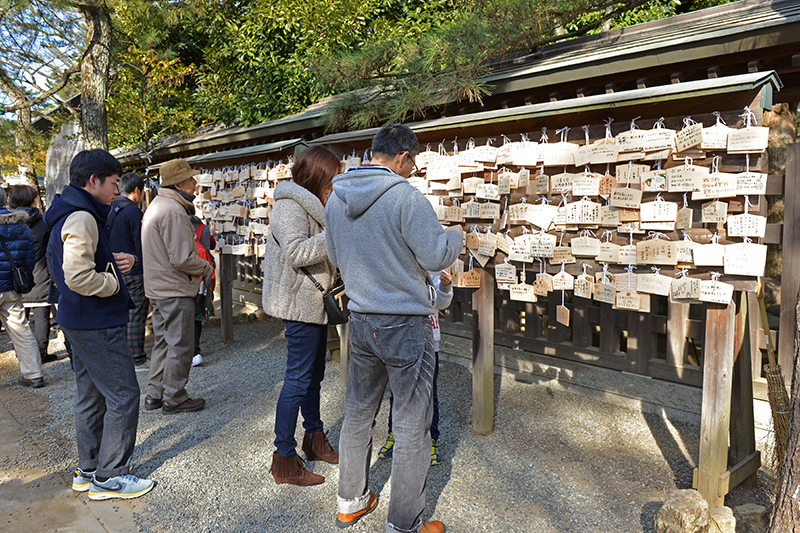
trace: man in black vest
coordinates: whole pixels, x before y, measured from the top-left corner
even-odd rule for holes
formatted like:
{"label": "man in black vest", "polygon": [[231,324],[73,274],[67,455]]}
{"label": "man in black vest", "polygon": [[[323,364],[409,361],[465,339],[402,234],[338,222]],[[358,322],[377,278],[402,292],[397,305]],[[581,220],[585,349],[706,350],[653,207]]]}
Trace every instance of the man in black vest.
{"label": "man in black vest", "polygon": [[135,498],[151,490],[154,482],[129,475],[138,424],[139,388],[135,375],[132,355],[126,341],[126,329],[130,299],[121,278],[123,272],[129,272],[135,261],[131,254],[113,254],[105,229],[111,204],[116,195],[121,166],[111,154],[103,149],[80,151],[70,164],[70,182],[45,213],[45,220],[52,229],[50,243],[53,279],[60,292],[57,320],[72,345],[76,390],[74,414],[79,463],[74,473],[72,489],[79,492],[88,491],[90,499]]}
{"label": "man in black vest", "polygon": [[124,282],[134,306],[129,310],[129,320],[127,328],[127,341],[134,358],[134,363],[137,371],[145,371],[149,370],[147,354],[144,349],[146,320],[149,310],[149,300],[145,297],[142,261],[142,246],[141,235],[143,214],[139,206],[144,194],[144,179],[137,173],[126,173],[121,176],[117,186],[119,194],[113,201],[108,219],[109,238],[113,252],[131,254],[135,259],[134,265],[129,272],[123,275]]}

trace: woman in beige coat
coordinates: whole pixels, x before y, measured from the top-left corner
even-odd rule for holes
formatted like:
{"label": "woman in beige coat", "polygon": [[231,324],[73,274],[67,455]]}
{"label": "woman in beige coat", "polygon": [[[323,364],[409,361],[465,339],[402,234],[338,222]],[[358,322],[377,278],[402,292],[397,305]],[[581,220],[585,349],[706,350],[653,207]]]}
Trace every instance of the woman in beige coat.
{"label": "woman in beige coat", "polygon": [[339,160],[329,149],[313,145],[299,156],[292,169],[292,181],[282,181],[276,186],[265,255],[262,299],[265,313],[284,320],[288,351],[286,374],[276,409],[275,430],[275,452],[270,470],[276,482],[298,485],[314,485],[324,482],[324,477],[307,471],[296,451],[295,430],[299,411],[303,414],[305,433],[302,446],[308,460],[321,460],[338,465],[338,456],[326,438],[320,416],[320,385],[324,377],[327,336],[327,319],[324,310],[322,293],[301,269],[305,269],[325,290],[330,290],[335,280],[335,269],[327,257],[324,227],[324,205],[332,189],[331,180],[339,171]]}

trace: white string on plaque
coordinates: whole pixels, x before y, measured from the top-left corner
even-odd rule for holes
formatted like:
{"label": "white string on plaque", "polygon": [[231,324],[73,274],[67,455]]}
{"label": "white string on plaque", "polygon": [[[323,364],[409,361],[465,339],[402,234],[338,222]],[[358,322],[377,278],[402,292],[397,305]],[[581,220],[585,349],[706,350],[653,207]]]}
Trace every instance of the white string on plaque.
{"label": "white string on plaque", "polygon": [[671,300],[698,300],[700,296],[700,280],[687,277],[688,270],[682,269],[677,275],[679,278],[672,280],[671,294]]}
{"label": "white string on plaque", "polygon": [[661,275],[659,267],[651,266],[652,274],[639,274],[637,277],[637,292],[660,295],[661,296],[668,296],[670,292],[673,279],[668,276]]}
{"label": "white string on plaque", "polygon": [[755,115],[748,107],[744,107],[744,114],[740,115],[744,122],[745,128],[740,130],[733,130],[729,132],[727,140],[727,150],[729,154],[764,153],[767,149],[769,133],[769,127],[756,127],[757,121]]}
{"label": "white string on plaque", "polygon": [[683,128],[675,134],[675,146],[677,152],[682,152],[700,146],[703,140],[703,128],[702,124],[695,121],[690,117],[685,117],[683,120]]}
{"label": "white string on plaque", "polygon": [[763,276],[766,264],[767,246],[760,244],[754,243],[746,236],[743,243],[724,245],[725,252],[724,259],[724,274],[730,275],[754,276],[759,277]]}
{"label": "white string on plaque", "polygon": [[639,310],[641,302],[641,297],[633,288],[632,279],[633,271],[637,266],[632,264],[625,268],[627,273],[626,280],[626,286],[624,290],[617,292],[615,300],[615,307],[619,309]]}
{"label": "white string on plaque", "polygon": [[[677,265],[677,243],[670,241],[668,237],[662,233],[652,231],[648,233],[651,240],[640,241],[636,246],[636,264],[663,265]],[[665,238],[662,241],[661,237]]]}
{"label": "white string on plaque", "polygon": [[733,295],[734,286],[730,284],[724,283],[719,281],[720,274],[716,272],[711,272],[712,280],[700,280],[700,292],[699,301],[724,304],[730,304]]}
{"label": "white string on plaque", "polygon": [[716,233],[712,236],[710,244],[703,245],[699,245],[693,248],[693,261],[696,266],[723,266],[724,262],[725,252],[724,246],[718,243],[719,236]]}

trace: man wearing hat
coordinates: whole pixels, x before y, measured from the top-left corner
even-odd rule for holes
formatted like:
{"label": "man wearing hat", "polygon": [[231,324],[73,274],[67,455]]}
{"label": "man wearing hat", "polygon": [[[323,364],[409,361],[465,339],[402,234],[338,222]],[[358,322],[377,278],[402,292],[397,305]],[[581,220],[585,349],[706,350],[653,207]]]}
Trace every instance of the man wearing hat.
{"label": "man wearing hat", "polygon": [[161,189],[146,211],[143,219],[142,244],[145,295],[151,302],[154,339],[145,404],[147,410],[162,409],[163,414],[173,414],[204,409],[205,401],[201,398],[191,399],[185,389],[193,357],[195,300],[202,279],[211,274],[212,266],[197,255],[190,220],[186,212],[193,204],[197,171],[192,169],[186,161],[179,159],[164,163],[160,169]]}

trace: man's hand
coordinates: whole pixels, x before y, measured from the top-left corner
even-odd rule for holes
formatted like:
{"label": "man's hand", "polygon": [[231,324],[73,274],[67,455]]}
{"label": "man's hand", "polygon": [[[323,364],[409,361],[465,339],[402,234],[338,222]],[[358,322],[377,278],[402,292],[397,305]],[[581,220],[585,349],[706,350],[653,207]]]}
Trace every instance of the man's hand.
{"label": "man's hand", "polygon": [[443,286],[448,286],[451,284],[452,280],[452,276],[448,271],[444,270],[443,269],[440,273],[440,284]]}
{"label": "man's hand", "polygon": [[126,274],[131,271],[136,262],[135,258],[132,254],[124,253],[113,253],[114,258],[117,265],[119,269],[122,274]]}

